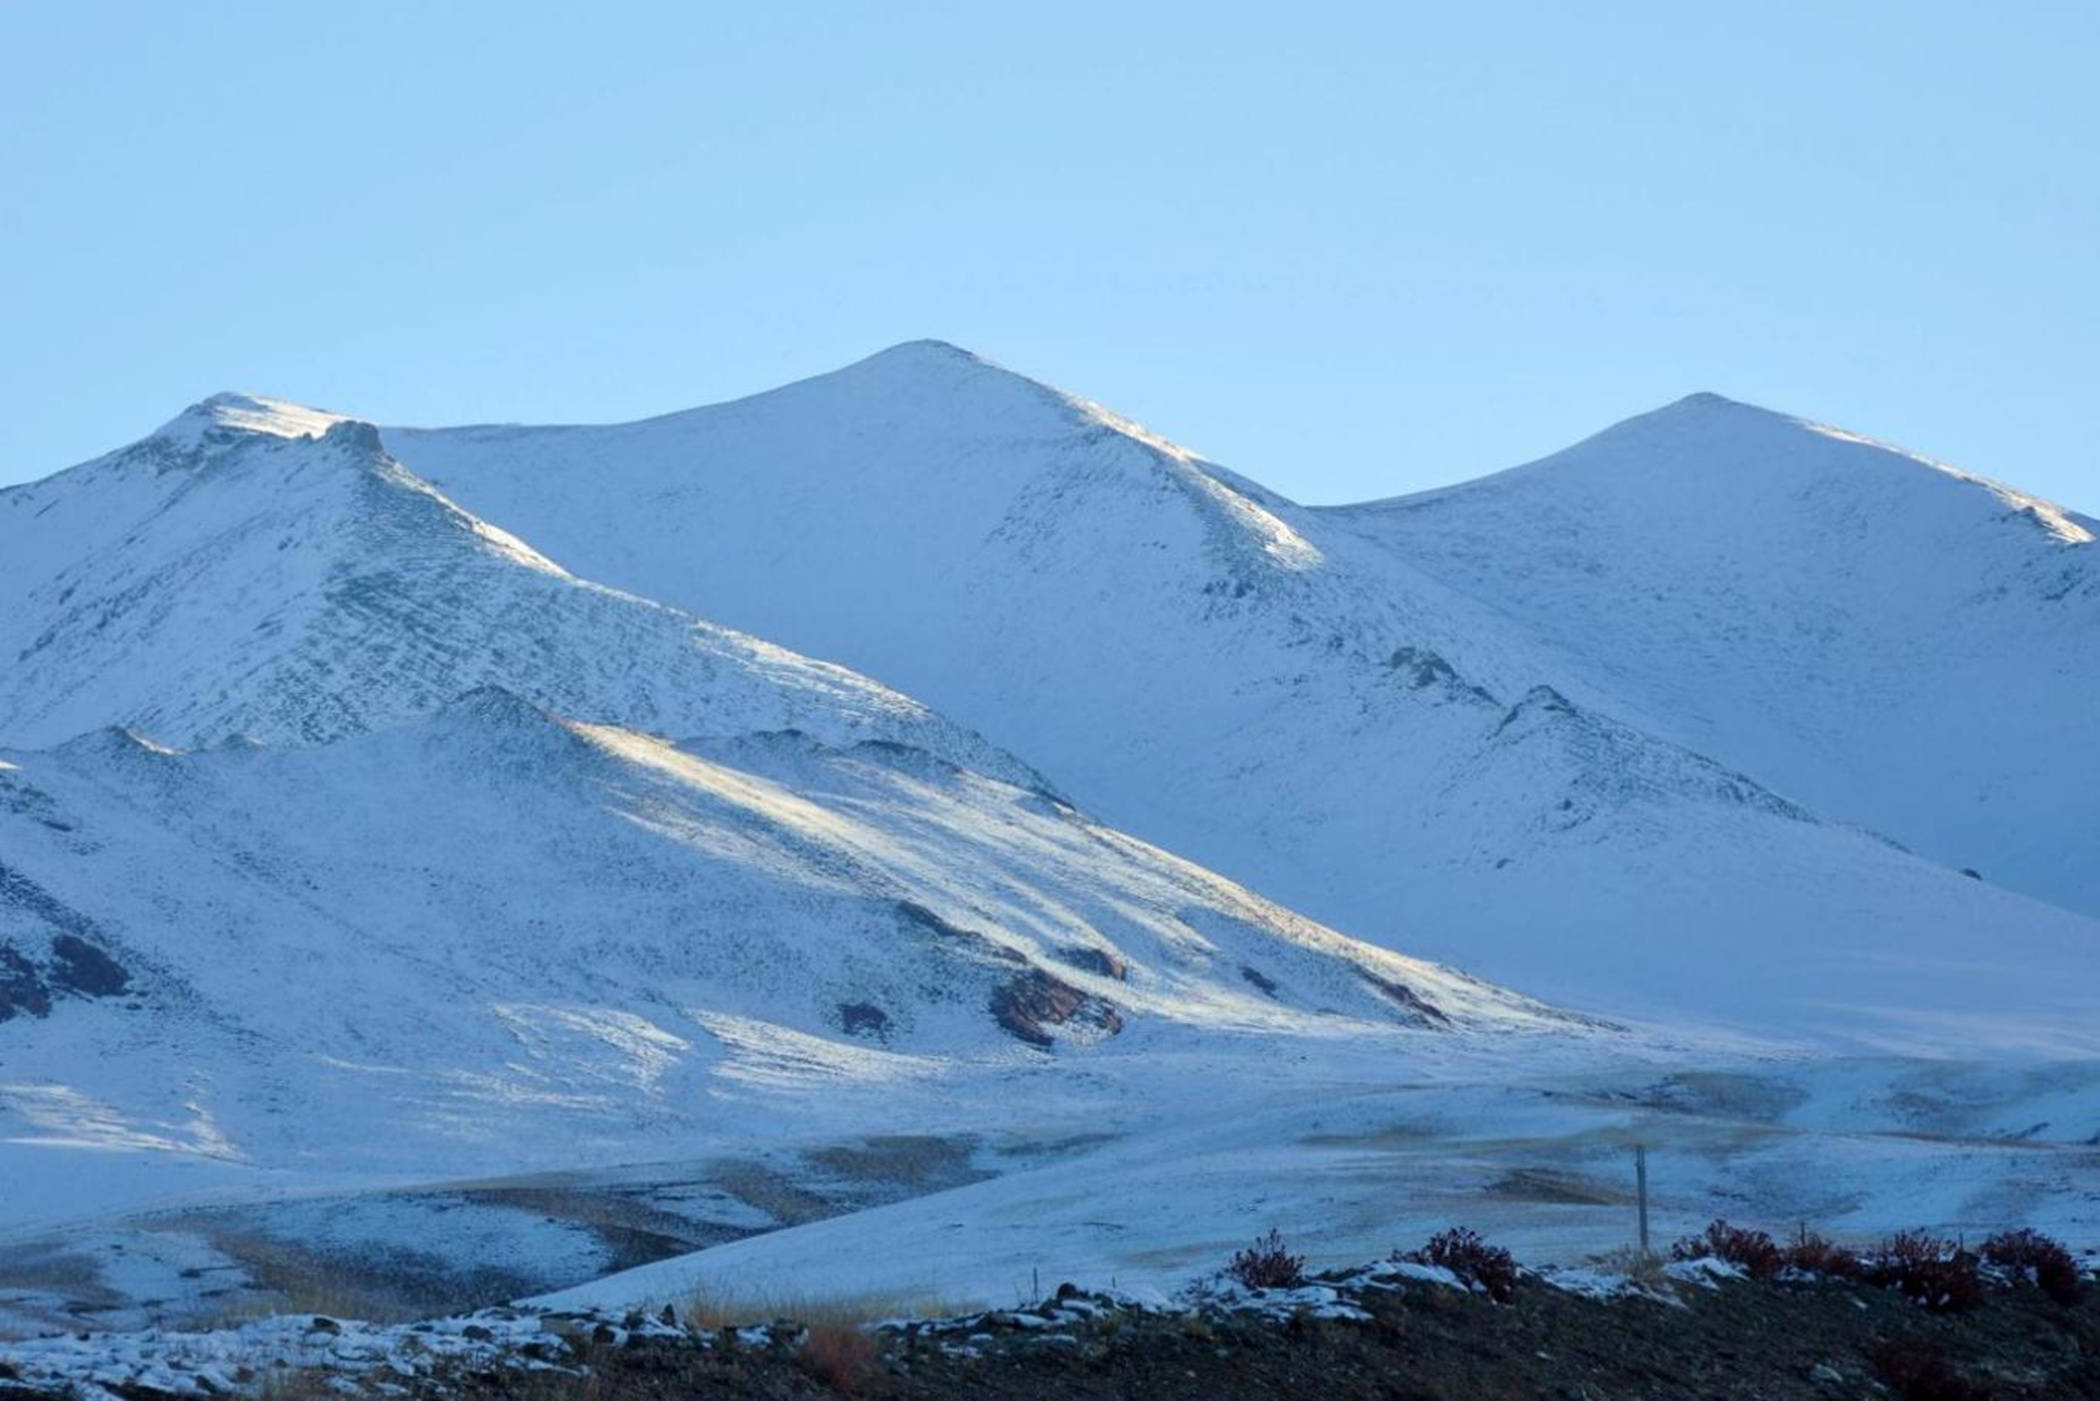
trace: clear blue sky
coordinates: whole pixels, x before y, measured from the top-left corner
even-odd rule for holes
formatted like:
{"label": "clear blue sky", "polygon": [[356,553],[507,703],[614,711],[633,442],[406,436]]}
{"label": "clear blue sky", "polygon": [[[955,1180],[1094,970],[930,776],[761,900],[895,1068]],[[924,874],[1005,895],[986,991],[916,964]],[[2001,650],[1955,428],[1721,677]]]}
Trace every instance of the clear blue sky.
{"label": "clear blue sky", "polygon": [[939,336],[1101,401],[1301,499],[1326,502],[1429,486],[1509,465],[1698,388],[1825,418],[2100,511],[2100,5],[2078,4],[1435,5],[196,5],[8,5],[0,20],[0,482],[37,476],[125,441],[218,388],[276,394],[392,422],[611,420],[715,401],[830,368],[902,339]]}

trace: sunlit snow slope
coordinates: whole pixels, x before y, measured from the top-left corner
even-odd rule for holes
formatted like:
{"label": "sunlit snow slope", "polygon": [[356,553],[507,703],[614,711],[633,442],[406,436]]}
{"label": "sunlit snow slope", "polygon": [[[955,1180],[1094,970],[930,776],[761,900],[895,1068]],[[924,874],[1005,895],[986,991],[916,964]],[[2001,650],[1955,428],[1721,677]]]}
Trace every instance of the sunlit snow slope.
{"label": "sunlit snow slope", "polygon": [[[607,428],[388,430],[392,451],[483,516],[519,531],[572,569],[851,665],[926,700],[1050,773],[1090,810],[1351,932],[1441,957],[1552,997],[1635,1015],[1733,1023],[1913,1050],[1987,1044],[2059,1052],[2089,1045],[2070,1008],[2095,993],[2096,922],[1958,872],[1962,864],[2012,870],[2011,858],[1954,860],[1906,810],[1965,802],[1917,777],[1868,805],[1793,780],[1872,723],[1888,668],[1848,678],[1833,647],[1816,708],[1748,704],[1775,737],[1796,724],[1805,736],[1790,765],[1766,773],[1769,746],[1737,744],[1632,675],[1675,676],[1678,645],[1702,629],[1744,633],[1701,582],[1698,541],[1595,596],[1671,616],[1674,628],[1626,637],[1627,663],[1479,582],[1502,577],[1492,531],[1419,552],[1385,526],[1393,510],[1307,511],[1112,416],[947,345],[902,345],[844,370],[728,405]],[[2091,785],[2022,786],[2033,766],[2013,750],[1997,772],[2011,844],[2049,853],[2059,894],[2092,814]],[[2079,523],[2037,509],[2001,527],[2040,548],[2029,583],[2084,590]],[[2068,663],[2039,661],[2024,671],[2042,696],[2011,706],[2060,747],[2091,730]],[[1582,549],[1563,529],[1510,527],[1514,563]],[[1930,502],[1904,519],[1905,549],[1952,567]],[[1832,540],[1774,527],[1765,547],[1783,574],[1793,551],[1831,554]],[[1788,687],[1789,658],[1760,655],[1758,698]],[[1983,695],[1971,647],[1943,667]],[[1907,461],[1925,490],[1978,490]],[[1605,541],[1617,568],[1640,570],[1640,547]],[[2004,587],[1988,569],[1950,592]],[[1920,650],[1891,618],[1891,651]],[[1792,601],[1752,609],[1776,627]],[[1990,743],[1953,742],[1986,767]],[[1796,625],[1813,631],[1824,614],[1804,604]],[[1835,714],[1851,729],[1805,733]],[[1874,831],[1924,846],[1912,856]]]}
{"label": "sunlit snow slope", "polygon": [[[971,1077],[1018,1072],[1093,1048],[1122,1058],[1211,1036],[1223,1046],[1379,1034],[1441,1038],[1471,1029],[1576,1028],[1520,998],[1335,935],[1041,796],[884,741],[832,748],[795,732],[680,745],[627,730],[555,719],[495,689],[474,692],[427,719],[316,747],[234,746],[177,755],[109,730],[45,751],[8,753],[0,777],[0,935],[29,966],[52,965],[53,997],[0,1023],[0,1138],[33,1159],[37,1138],[168,1148],[270,1168],[323,1159],[334,1172],[513,1170],[681,1152],[739,1120],[737,1089],[895,1087],[891,1113],[908,1120],[914,1100],[970,1094]],[[88,941],[123,983],[96,996],[64,986],[45,950],[66,939]]]}

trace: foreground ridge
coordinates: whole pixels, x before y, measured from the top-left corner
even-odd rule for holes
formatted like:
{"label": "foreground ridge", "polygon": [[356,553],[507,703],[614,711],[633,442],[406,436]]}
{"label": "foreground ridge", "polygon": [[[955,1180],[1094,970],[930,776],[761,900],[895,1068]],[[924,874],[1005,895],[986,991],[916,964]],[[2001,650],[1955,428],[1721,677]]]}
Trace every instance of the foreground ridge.
{"label": "foreground ridge", "polygon": [[1446,1269],[1394,1261],[1324,1272],[1294,1287],[1251,1291],[1200,1283],[1171,1301],[1061,1285],[1037,1302],[943,1317],[898,1316],[889,1300],[747,1306],[699,1297],[631,1311],[508,1308],[385,1328],[318,1315],[286,1316],[215,1333],[70,1338],[0,1346],[16,1396],[191,1396],[308,1384],[359,1396],[407,1386],[426,1397],[633,1395],[650,1396],[873,1394],[882,1396],[1163,1395],[1389,1396],[1396,1385],[1427,1395],[1549,1394],[1557,1388],[1783,1397],[1828,1395],[1833,1388],[1941,1386],[1940,1395],[2056,1396],[2091,1390],[2100,1310],[2090,1296],[2067,1306],[2008,1280],[1963,1313],[1929,1313],[1893,1292],[1806,1277],[1780,1284],[1751,1282],[1730,1267],[1705,1261],[1643,1267],[1637,1277],[1602,1269],[1525,1274],[1500,1303]]}

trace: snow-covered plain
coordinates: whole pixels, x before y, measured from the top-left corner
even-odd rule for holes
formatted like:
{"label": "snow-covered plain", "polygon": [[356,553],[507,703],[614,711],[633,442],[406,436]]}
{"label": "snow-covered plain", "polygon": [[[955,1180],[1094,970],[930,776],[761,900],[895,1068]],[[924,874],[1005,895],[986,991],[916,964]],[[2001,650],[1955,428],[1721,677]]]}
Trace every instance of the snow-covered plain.
{"label": "snow-covered plain", "polygon": [[1718,1214],[1779,1225],[1798,1221],[1862,1245],[1928,1221],[1949,1232],[1984,1235],[2014,1217],[2074,1241],[2092,1241],[2100,1223],[2093,1187],[2100,1151],[2092,1142],[2100,1068],[2058,1067],[2019,1086],[2002,1083],[1989,1109],[1961,1105],[1978,1072],[1972,1067],[1861,1062],[1745,1062],[1728,1071],[1674,1074],[1621,1062],[1594,1074],[1540,1072],[1495,1084],[1458,1068],[1401,1083],[1344,1053],[1221,1112],[1173,1118],[1079,1157],[642,1266],[544,1297],[548,1306],[621,1308],[819,1291],[847,1298],[930,1298],[1004,1307],[1058,1281],[1166,1295],[1214,1270],[1273,1226],[1316,1267],[1342,1267],[1411,1247],[1458,1222],[1480,1230],[1528,1262],[1575,1262],[1626,1247],[1633,1209],[1632,1144],[1648,1146],[1654,1232],[1662,1244],[1699,1231]]}
{"label": "snow-covered plain", "polygon": [[[143,442],[0,498],[0,1329],[205,1317],[261,1287],[279,1245],[314,1267],[389,1257],[622,1308],[692,1290],[905,1293],[999,1303],[1028,1275],[1167,1290],[1273,1223],[1323,1260],[1361,1260],[1457,1220],[1491,1229],[1533,1260],[1573,1259],[1624,1241],[1629,1145],[1653,1146],[1664,1231],[1726,1210],[1849,1233],[2026,1223],[2100,1240],[2096,920],[1901,848],[1859,822],[1933,800],[1855,805],[1899,745],[1811,794],[1759,766],[1793,726],[1845,749],[1844,645],[1826,640],[1818,701],[1701,709],[1687,699],[1768,673],[1692,646],[1692,621],[1639,626],[1557,584],[1550,609],[1484,565],[1488,526],[1437,552],[1409,503],[1306,511],[1113,417],[946,346],[920,343],[759,399],[613,429],[388,430],[274,400],[219,395]],[[2092,809],[2009,760],[1993,781],[2033,857],[2022,887],[2080,904],[2048,880]],[[2050,607],[2090,597],[2082,519],[1952,477],[2002,504],[2071,582]],[[2027,536],[1989,536],[1973,595],[2026,619]],[[2069,661],[2031,673],[2026,721],[2075,742]],[[637,1233],[711,1248],[610,1276]],[[1716,610],[1734,591],[1687,544],[1668,562]],[[1561,547],[1507,525],[1516,573],[1565,565]],[[1963,739],[1954,772],[1984,774],[1991,748]],[[1846,626],[1877,636],[1863,584]],[[1966,516],[1933,548],[1962,560]],[[1773,593],[1766,633],[1800,600]]]}

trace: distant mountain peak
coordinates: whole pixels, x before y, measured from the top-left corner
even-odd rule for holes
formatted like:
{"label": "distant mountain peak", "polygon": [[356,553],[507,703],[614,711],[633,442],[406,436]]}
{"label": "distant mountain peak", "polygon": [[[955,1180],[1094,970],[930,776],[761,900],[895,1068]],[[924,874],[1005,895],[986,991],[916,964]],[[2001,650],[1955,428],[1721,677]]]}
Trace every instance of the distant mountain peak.
{"label": "distant mountain peak", "polygon": [[1784,411],[1708,390],[1702,390],[1687,394],[1659,408],[1625,421],[1634,422],[1663,417],[1686,418],[1715,422],[1753,420],[1811,428],[1817,425]]}
{"label": "distant mountain peak", "polygon": [[936,339],[921,339],[896,344],[803,383],[838,382],[867,385],[879,393],[894,395],[968,388],[989,392],[995,400],[1016,392],[1048,402],[1063,400],[1063,393],[958,345]]}
{"label": "distant mountain peak", "polygon": [[[1025,377],[996,364],[977,353],[943,340],[927,338],[898,343],[846,364],[829,374],[852,376],[874,373],[903,376],[941,376],[990,372],[1004,378],[1023,381]],[[822,379],[831,375],[818,375]]]}
{"label": "distant mountain peak", "polygon": [[935,361],[943,360],[987,363],[976,353],[953,343],[937,338],[920,338],[898,343],[876,353],[871,359],[892,358],[905,359],[916,358]]}
{"label": "distant mountain peak", "polygon": [[[1769,460],[1786,453],[1824,473],[1856,471],[1862,467],[1911,466],[1930,474],[1919,481],[1954,481],[1989,494],[2005,512],[2026,520],[2062,544],[2090,544],[2095,537],[2088,521],[2060,505],[1991,478],[1963,470],[1899,444],[1819,421],[1700,391],[1649,414],[1634,417],[1604,431],[1593,442],[1624,435],[1638,444],[1647,433],[1696,434],[1702,450],[1712,452],[1725,469],[1736,469],[1752,459]],[[1803,442],[1852,451],[1844,456],[1804,449]]]}
{"label": "distant mountain peak", "polygon": [[188,449],[200,446],[208,435],[227,433],[254,433],[284,438],[319,437],[346,420],[344,416],[278,399],[235,392],[221,392],[192,405],[150,435],[155,439]]}

